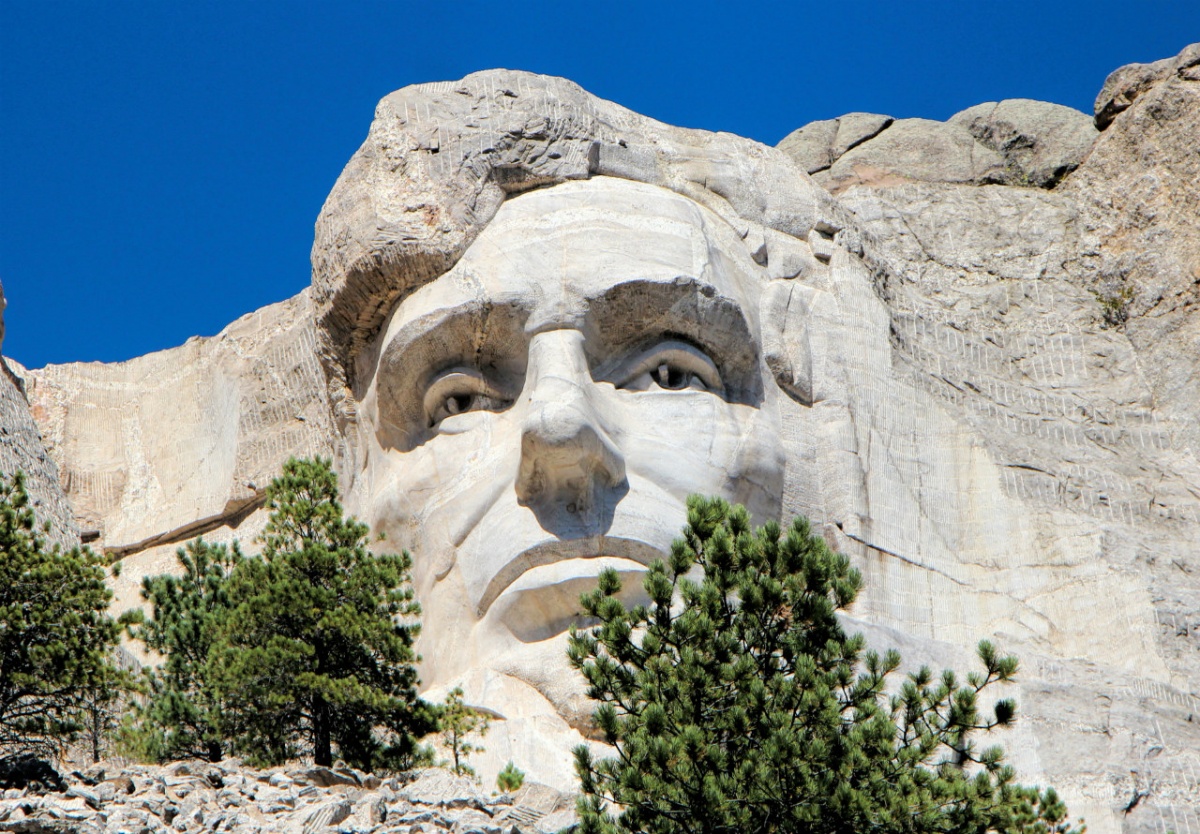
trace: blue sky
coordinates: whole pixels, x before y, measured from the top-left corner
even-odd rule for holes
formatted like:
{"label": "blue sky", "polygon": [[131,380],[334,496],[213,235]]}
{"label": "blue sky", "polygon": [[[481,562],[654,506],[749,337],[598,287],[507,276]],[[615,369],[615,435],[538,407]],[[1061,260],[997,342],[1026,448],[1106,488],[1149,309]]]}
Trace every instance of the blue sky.
{"label": "blue sky", "polygon": [[457,78],[476,70],[501,66],[570,77],[592,92],[669,123],[734,132],[773,144],[797,126],[856,110],[942,119],[974,103],[1021,96],[1058,102],[1088,111],[1107,73],[1122,64],[1171,56],[1200,36],[1200,2],[1129,1],[776,3],[366,2],[311,0],[224,2],[0,0],[0,278],[9,301],[3,352],[32,367],[73,360],[120,360],[216,332],[242,313],[290,296],[307,285],[313,222],[339,171],[364,137],[377,99],[407,84]]}

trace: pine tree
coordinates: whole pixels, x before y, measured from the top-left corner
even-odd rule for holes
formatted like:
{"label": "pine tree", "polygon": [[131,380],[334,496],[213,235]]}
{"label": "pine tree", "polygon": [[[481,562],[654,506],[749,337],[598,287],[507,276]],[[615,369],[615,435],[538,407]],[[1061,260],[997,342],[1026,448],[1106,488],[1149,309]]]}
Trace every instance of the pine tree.
{"label": "pine tree", "polygon": [[420,610],[409,583],[409,554],[373,554],[367,547],[367,526],[345,517],[338,496],[336,477],[328,460],[291,460],[267,489],[267,506],[272,512],[264,532],[262,559],[245,559],[234,572],[229,588],[230,613],[209,658],[210,674],[223,703],[222,724],[234,747],[255,764],[276,764],[305,751],[320,765],[332,765],[335,749],[343,761],[360,768],[403,768],[419,761],[423,753],[415,739],[435,729],[435,710],[417,699],[414,642]]}
{"label": "pine tree", "polygon": [[510,760],[497,776],[497,786],[499,790],[505,793],[514,793],[522,787],[526,774],[521,770]]}
{"label": "pine tree", "polygon": [[107,669],[84,689],[79,713],[81,728],[80,742],[90,754],[93,763],[97,763],[122,745],[123,720],[136,706],[135,695],[145,691],[136,674],[138,662],[119,645],[107,655]]}
{"label": "pine tree", "polygon": [[133,635],[166,658],[161,666],[147,673],[147,697],[132,717],[132,725],[125,729],[125,747],[140,758],[159,761],[193,757],[215,762],[223,759],[221,700],[209,677],[209,654],[223,628],[229,609],[228,584],[234,569],[245,559],[236,540],[230,548],[196,539],[175,554],[182,571],[180,576],[163,575],[144,578],[141,595],[151,605],[151,617],[133,631]]}
{"label": "pine tree", "polygon": [[439,712],[438,721],[443,746],[451,752],[452,762],[447,763],[456,775],[477,776],[474,770],[467,762],[467,758],[473,753],[484,752],[484,747],[468,740],[472,736],[485,736],[489,728],[489,719],[487,715],[476,710],[465,704],[463,700],[464,691],[459,687],[455,687],[446,696]]}
{"label": "pine tree", "polygon": [[107,684],[116,673],[108,663],[108,653],[117,643],[118,626],[105,614],[111,595],[106,586],[103,558],[84,547],[64,552],[58,545],[49,546],[37,527],[21,472],[7,479],[0,476],[0,751],[55,755],[80,732],[88,694]]}
{"label": "pine tree", "polygon": [[[668,564],[652,564],[644,583],[651,604],[628,609],[615,597],[621,587],[615,572],[605,571],[596,590],[581,597],[584,610],[600,622],[594,629],[572,630],[568,656],[587,678],[590,696],[601,702],[594,717],[616,756],[595,760],[584,746],[575,751],[581,785],[581,832],[644,832],[648,834],[760,832],[1067,832],[1066,810],[1053,791],[1019,786],[997,747],[977,750],[974,735],[1014,720],[1015,704],[1001,699],[986,718],[977,706],[980,691],[1014,677],[1018,663],[983,642],[978,651],[985,670],[962,681],[950,670],[937,678],[926,668],[912,674],[891,698],[884,689],[900,662],[899,654],[867,651],[862,635],[846,635],[835,613],[853,602],[862,578],[799,518],[785,534],[776,523],[751,531],[745,508],[694,496],[688,501],[688,526],[672,548]],[[699,581],[688,577],[695,566],[704,572]]]}

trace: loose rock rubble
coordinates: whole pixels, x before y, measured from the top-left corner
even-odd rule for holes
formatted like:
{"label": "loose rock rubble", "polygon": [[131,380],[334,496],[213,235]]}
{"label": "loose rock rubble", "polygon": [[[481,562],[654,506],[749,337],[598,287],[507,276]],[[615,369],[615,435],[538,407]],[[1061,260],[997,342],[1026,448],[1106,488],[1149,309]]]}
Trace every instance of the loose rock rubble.
{"label": "loose rock rubble", "polygon": [[35,789],[8,789],[0,799],[0,832],[19,834],[156,834],[160,832],[237,832],[241,834],[315,834],[328,831],[346,834],[411,834],[439,832],[458,834],[550,834],[574,825],[573,799],[543,785],[532,782],[513,795],[486,795],[474,781],[435,769],[384,778],[351,769],[295,765],[267,770],[254,770],[233,759],[217,764],[189,760],[165,766],[98,766],[67,776],[65,792],[41,792]]}

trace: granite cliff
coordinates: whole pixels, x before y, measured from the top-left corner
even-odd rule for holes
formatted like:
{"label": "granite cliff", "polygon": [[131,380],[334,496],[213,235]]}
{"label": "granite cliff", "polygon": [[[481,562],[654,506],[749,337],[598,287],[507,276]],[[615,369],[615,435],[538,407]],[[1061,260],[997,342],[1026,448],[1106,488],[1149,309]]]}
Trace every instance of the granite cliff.
{"label": "granite cliff", "polygon": [[[46,451],[38,427],[30,410],[23,375],[27,373],[19,364],[0,356],[0,473],[8,476],[19,471],[24,473],[34,509],[40,519],[51,523],[55,541],[67,548],[79,544],[79,533],[70,504],[62,489],[59,473],[54,460]],[[0,348],[3,344],[5,300],[3,288],[0,284]]]}
{"label": "granite cliff", "polygon": [[[318,226],[313,289],[239,319],[217,336],[119,364],[75,364],[0,373],[5,434],[0,463],[29,471],[46,516],[125,560],[114,607],[135,606],[140,577],[170,569],[175,546],[193,536],[251,541],[264,522],[260,491],[288,455],[333,456],[358,510],[366,513],[372,493],[360,420],[366,395],[354,372],[379,352],[371,339],[404,292],[395,276],[434,276],[452,267],[507,198],[556,183],[605,177],[634,180],[685,195],[734,226],[775,288],[763,301],[762,358],[786,393],[779,439],[786,466],[780,509],[806,513],[864,571],[867,585],[851,619],[877,644],[895,645],[911,660],[966,668],[974,642],[988,636],[1021,657],[1021,722],[1002,740],[1024,779],[1053,782],[1093,832],[1200,830],[1200,148],[1200,44],[1171,59],[1118,69],[1103,85],[1092,118],[1058,105],[1022,100],[980,104],[941,122],[858,113],[801,127],[773,150],[736,137],[670,128],[592,97],[567,81],[501,71],[399,91],[381,103],[371,135],[342,175]],[[518,762],[543,781],[564,785],[570,773],[542,773],[528,760]]]}

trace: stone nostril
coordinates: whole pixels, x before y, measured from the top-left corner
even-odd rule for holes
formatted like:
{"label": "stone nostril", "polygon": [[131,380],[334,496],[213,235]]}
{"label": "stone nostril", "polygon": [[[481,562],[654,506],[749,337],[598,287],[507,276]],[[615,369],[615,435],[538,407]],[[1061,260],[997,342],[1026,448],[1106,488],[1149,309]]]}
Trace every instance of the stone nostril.
{"label": "stone nostril", "polygon": [[610,489],[625,481],[624,458],[584,403],[576,402],[570,404],[556,403],[531,416],[522,433],[521,453],[516,488],[521,504],[553,503],[569,514],[585,512],[592,506],[596,489]]}

